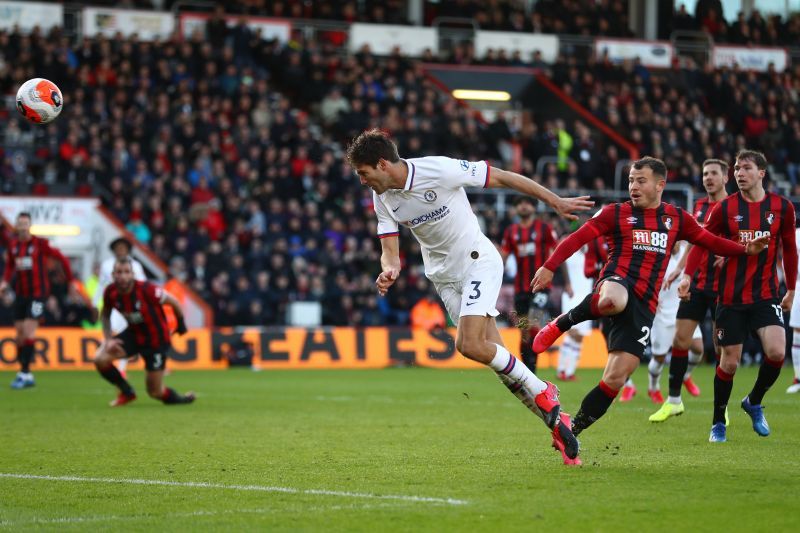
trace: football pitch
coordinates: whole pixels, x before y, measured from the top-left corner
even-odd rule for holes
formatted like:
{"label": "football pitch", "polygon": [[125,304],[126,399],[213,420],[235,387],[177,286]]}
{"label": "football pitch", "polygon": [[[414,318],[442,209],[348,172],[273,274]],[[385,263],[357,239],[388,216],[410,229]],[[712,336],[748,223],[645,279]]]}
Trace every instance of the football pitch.
{"label": "football pitch", "polygon": [[[199,397],[195,405],[167,407],[146,397],[141,372],[130,375],[140,399],[118,410],[107,407],[115,391],[96,374],[81,372],[38,372],[36,389],[10,391],[11,373],[0,373],[0,530],[116,530],[203,531],[207,530],[488,531],[778,531],[796,528],[800,433],[800,397],[784,394],[792,369],[787,368],[764,402],[773,435],[758,438],[738,403],[755,380],[756,368],[740,368],[731,401],[729,443],[709,445],[712,369],[705,365],[694,373],[703,396],[685,399],[687,413],[658,426],[646,420],[656,408],[646,396],[646,367],[635,373],[639,393],[631,403],[615,403],[605,417],[581,436],[583,467],[564,467],[541,421],[524,409],[489,370],[451,371],[413,368],[351,371],[177,372],[166,381],[180,391],[195,390]],[[583,395],[598,382],[600,371],[582,371],[577,383],[559,384],[565,409],[574,414]],[[553,370],[543,370],[542,377],[552,380]]]}

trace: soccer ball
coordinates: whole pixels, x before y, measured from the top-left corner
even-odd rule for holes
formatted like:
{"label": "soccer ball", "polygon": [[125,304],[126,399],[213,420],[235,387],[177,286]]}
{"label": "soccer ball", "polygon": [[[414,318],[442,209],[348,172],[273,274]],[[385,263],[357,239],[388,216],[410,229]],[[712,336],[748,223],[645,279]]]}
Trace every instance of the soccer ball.
{"label": "soccer ball", "polygon": [[48,123],[54,120],[61,112],[63,105],[63,99],[61,91],[53,82],[42,78],[34,78],[25,82],[19,89],[16,96],[16,103],[18,111],[28,120],[35,123]]}

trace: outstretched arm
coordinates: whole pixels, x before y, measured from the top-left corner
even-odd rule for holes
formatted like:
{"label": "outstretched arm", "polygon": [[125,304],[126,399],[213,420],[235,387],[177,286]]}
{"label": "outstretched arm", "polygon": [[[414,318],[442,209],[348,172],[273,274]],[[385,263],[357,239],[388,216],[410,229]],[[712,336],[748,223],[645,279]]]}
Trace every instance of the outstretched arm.
{"label": "outstretched arm", "polygon": [[787,288],[787,292],[780,305],[785,312],[790,312],[794,299],[798,268],[798,254],[796,245],[795,220],[795,211],[792,203],[788,203],[787,213],[782,217],[781,236],[781,241],[783,248],[783,264]]}
{"label": "outstretched arm", "polygon": [[70,263],[68,259],[57,249],[52,247],[47,243],[45,250],[45,254],[58,260],[61,265],[63,269],[68,282],[74,278]]}
{"label": "outstretched arm", "polygon": [[177,323],[176,333],[183,335],[188,331],[185,323],[185,319],[183,313],[180,303],[175,297],[164,290],[163,297],[163,304],[171,307],[175,315]]}
{"label": "outstretched arm", "polygon": [[491,178],[488,182],[487,187],[499,187],[512,189],[543,201],[553,208],[558,214],[570,220],[574,220],[578,217],[573,213],[585,211],[591,208],[595,204],[586,196],[571,198],[562,198],[535,181],[519,174],[491,166],[490,173]]}
{"label": "outstretched arm", "polygon": [[0,281],[0,292],[4,292],[6,290],[11,279],[14,271],[14,259],[11,252],[10,246],[6,251],[5,265],[3,274],[2,281]]}
{"label": "outstretched arm", "polygon": [[553,273],[566,259],[572,255],[585,244],[598,237],[602,231],[597,225],[592,223],[594,219],[584,225],[561,242],[545,263],[536,273],[531,282],[531,289],[533,293],[546,288],[552,283]]}

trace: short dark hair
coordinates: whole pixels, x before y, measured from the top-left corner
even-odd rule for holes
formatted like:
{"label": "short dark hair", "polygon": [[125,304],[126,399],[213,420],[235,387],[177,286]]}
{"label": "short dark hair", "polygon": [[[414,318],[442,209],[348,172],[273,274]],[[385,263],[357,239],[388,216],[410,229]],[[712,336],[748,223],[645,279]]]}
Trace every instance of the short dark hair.
{"label": "short dark hair", "polygon": [[532,197],[522,194],[524,195],[517,195],[512,202],[515,207],[521,203],[526,202],[530,204],[534,207],[538,206],[537,205],[537,200]]}
{"label": "short dark hair", "polygon": [[128,264],[132,269],[133,265],[131,257],[126,255],[121,257],[115,260],[114,267],[115,269],[117,265]]}
{"label": "short dark hair", "polygon": [[767,170],[767,159],[763,153],[755,150],[743,149],[738,152],[736,156],[737,161],[743,160],[747,160],[751,161],[756,164],[757,168],[760,170]]}
{"label": "short dark hair", "polygon": [[662,160],[649,156],[645,156],[633,162],[632,167],[637,170],[641,170],[645,168],[650,168],[654,175],[666,180],[667,174],[667,168],[665,164]]}
{"label": "short dark hair", "polygon": [[19,213],[18,212],[17,219],[22,218],[27,218],[32,221],[32,217],[30,213],[26,211],[23,211]]}
{"label": "short dark hair", "polygon": [[400,159],[395,143],[390,139],[387,133],[376,128],[374,129],[366,130],[356,137],[348,147],[346,153],[346,157],[351,166],[368,165],[372,167],[376,167],[380,159],[384,159],[392,163],[398,162]]}
{"label": "short dark hair", "polygon": [[719,165],[721,169],[723,174],[728,174],[729,164],[725,161],[720,159],[712,158],[711,159],[707,159],[702,163],[702,167],[709,165],[715,164]]}

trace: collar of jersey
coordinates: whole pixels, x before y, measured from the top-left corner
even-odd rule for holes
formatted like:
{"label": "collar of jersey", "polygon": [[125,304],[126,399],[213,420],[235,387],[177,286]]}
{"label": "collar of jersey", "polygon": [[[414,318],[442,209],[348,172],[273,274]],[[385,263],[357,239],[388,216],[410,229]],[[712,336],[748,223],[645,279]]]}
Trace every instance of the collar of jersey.
{"label": "collar of jersey", "polygon": [[407,165],[408,170],[407,177],[403,191],[410,191],[413,185],[415,174],[415,168],[414,164],[407,160],[403,160]]}

